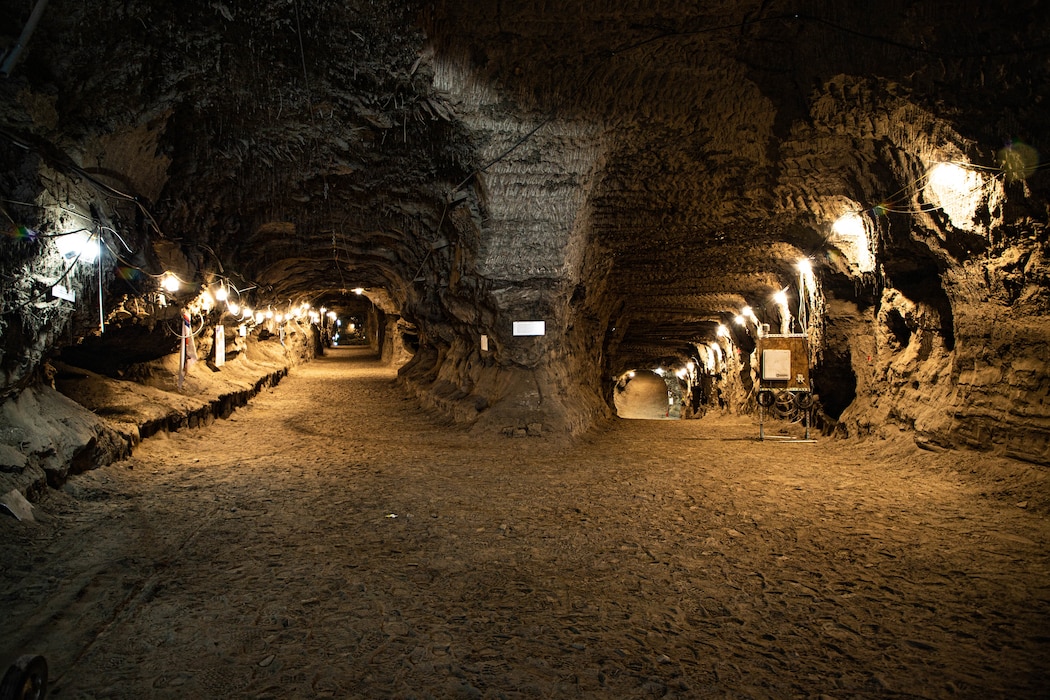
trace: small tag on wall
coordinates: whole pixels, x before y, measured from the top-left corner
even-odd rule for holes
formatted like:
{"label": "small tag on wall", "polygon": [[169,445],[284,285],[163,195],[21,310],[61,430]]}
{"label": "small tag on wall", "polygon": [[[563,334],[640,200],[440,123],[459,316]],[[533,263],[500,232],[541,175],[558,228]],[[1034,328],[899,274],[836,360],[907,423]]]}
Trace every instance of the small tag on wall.
{"label": "small tag on wall", "polygon": [[540,320],[538,321],[513,321],[513,336],[541,336],[545,335],[545,321]]}
{"label": "small tag on wall", "polygon": [[214,345],[215,349],[215,366],[223,366],[225,363],[225,331],[223,325],[217,325],[215,328],[215,341]]}

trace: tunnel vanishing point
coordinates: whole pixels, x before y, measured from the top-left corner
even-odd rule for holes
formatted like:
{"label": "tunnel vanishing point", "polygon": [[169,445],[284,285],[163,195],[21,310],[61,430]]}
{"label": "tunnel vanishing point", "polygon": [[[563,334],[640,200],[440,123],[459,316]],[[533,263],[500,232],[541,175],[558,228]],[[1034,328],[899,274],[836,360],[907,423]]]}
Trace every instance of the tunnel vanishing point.
{"label": "tunnel vanishing point", "polygon": [[[822,424],[850,436],[905,430],[928,449],[973,449],[1050,465],[1050,264],[1047,229],[1050,180],[1039,155],[1050,151],[1050,19],[1041,0],[990,2],[656,1],[268,0],[249,2],[1,0],[0,41],[5,49],[0,84],[0,210],[3,214],[0,300],[0,455],[6,472],[42,467],[57,482],[67,471],[120,457],[147,429],[118,431],[122,407],[90,405],[83,419],[47,422],[53,410],[74,411],[53,387],[88,405],[72,380],[89,376],[178,395],[193,388],[188,366],[201,377],[222,376],[238,356],[293,364],[319,351],[328,338],[361,340],[399,368],[399,383],[425,407],[474,430],[513,435],[578,435],[615,415],[616,397],[631,371],[662,371],[670,386],[706,386],[704,400],[736,413],[756,410],[756,342],[763,332],[804,335]],[[40,438],[30,426],[80,436]]]}

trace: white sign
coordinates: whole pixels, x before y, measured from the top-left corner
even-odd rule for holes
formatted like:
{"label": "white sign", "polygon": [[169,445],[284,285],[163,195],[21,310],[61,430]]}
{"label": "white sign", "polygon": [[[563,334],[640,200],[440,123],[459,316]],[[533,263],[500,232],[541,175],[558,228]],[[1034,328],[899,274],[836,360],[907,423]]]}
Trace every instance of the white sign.
{"label": "white sign", "polygon": [[70,289],[60,284],[57,284],[52,287],[52,295],[57,298],[71,302],[75,302],[76,295],[75,290]]}
{"label": "white sign", "polygon": [[513,336],[545,336],[545,321],[513,321]]}
{"label": "white sign", "polygon": [[483,333],[480,337],[480,346],[482,351],[489,351],[488,336]]}
{"label": "white sign", "polygon": [[790,350],[784,349],[767,349],[762,351],[761,374],[762,380],[789,380],[791,375],[791,355]]}
{"label": "white sign", "polygon": [[223,325],[217,325],[215,328],[215,366],[223,366],[225,363],[225,331]]}

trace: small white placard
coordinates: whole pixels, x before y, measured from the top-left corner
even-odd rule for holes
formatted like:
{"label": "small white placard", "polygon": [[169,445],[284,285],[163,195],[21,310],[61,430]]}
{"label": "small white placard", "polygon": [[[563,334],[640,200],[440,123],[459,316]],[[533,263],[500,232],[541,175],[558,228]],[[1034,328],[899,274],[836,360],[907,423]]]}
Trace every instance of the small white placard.
{"label": "small white placard", "polygon": [[480,337],[480,347],[482,351],[488,351],[489,349],[488,336],[483,333]]}
{"label": "small white placard", "polygon": [[246,337],[247,335],[247,329],[245,324],[241,324],[238,328],[238,335],[241,337]]}
{"label": "small white placard", "polygon": [[545,321],[513,321],[513,336],[545,336]]}
{"label": "small white placard", "polygon": [[75,290],[70,289],[61,284],[57,284],[52,287],[52,295],[57,298],[71,302],[75,302],[76,296]]}
{"label": "small white placard", "polygon": [[217,325],[215,328],[215,341],[214,345],[215,355],[215,363],[216,367],[225,365],[225,331],[223,325]]}
{"label": "small white placard", "polygon": [[784,349],[768,349],[762,351],[761,378],[764,380],[789,380],[791,375],[791,355],[790,350]]}

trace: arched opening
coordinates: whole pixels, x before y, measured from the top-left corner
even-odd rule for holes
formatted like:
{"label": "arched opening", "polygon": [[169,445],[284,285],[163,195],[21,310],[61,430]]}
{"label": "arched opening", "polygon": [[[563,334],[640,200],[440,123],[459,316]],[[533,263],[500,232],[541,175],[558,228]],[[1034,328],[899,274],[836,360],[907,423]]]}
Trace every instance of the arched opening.
{"label": "arched opening", "polygon": [[[678,384],[678,378],[660,371],[648,370],[633,370],[626,373],[618,380],[614,394],[614,406],[618,416],[627,419],[658,420],[676,420],[682,418],[681,390],[676,391],[671,387]],[[669,382],[666,376],[670,376],[673,381]]]}

